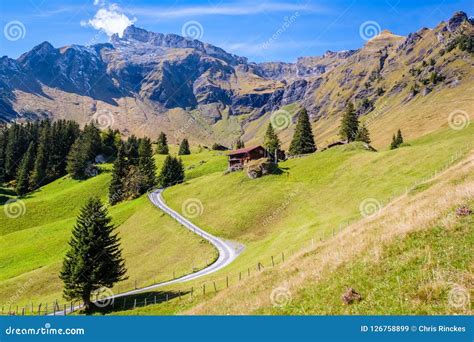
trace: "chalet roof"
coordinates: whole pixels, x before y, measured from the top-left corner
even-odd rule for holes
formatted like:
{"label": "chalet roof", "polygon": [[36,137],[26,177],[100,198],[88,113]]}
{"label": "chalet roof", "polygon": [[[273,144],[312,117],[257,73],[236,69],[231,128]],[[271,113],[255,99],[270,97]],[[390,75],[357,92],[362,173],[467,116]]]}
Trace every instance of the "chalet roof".
{"label": "chalet roof", "polygon": [[256,146],[250,147],[248,147],[235,150],[234,150],[227,152],[227,155],[235,155],[240,154],[247,153],[254,150],[258,148],[264,148],[260,145]]}

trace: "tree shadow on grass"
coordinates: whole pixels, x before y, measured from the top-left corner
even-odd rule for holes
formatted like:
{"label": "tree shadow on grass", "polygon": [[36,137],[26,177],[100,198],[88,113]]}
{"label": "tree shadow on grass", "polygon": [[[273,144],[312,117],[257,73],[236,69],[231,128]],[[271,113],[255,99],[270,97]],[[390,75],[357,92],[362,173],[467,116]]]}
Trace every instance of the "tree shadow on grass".
{"label": "tree shadow on grass", "polygon": [[114,314],[114,312],[120,312],[127,311],[142,307],[163,303],[176,298],[181,298],[189,294],[192,291],[153,291],[118,297],[111,300],[106,299],[102,301],[95,302],[92,308],[88,312],[82,311],[79,313],[91,315],[97,315]]}

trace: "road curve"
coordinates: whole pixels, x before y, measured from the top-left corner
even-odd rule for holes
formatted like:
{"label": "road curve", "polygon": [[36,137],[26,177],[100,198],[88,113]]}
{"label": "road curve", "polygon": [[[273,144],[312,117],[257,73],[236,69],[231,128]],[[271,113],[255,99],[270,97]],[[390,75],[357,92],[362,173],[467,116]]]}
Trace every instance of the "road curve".
{"label": "road curve", "polygon": [[[159,189],[153,191],[148,194],[149,200],[157,207],[166,213],[187,229],[198,235],[212,244],[218,251],[218,257],[216,261],[207,267],[198,271],[178,278],[141,288],[117,294],[101,299],[101,301],[105,301],[126,296],[148,291],[154,289],[177,283],[181,283],[199,278],[217,271],[228,265],[235,260],[242,250],[242,248],[237,249],[230,243],[212,235],[198,227],[181,215],[166,205],[162,196],[163,189]],[[77,310],[82,306],[76,306],[71,310],[70,308],[66,310],[66,314]],[[55,315],[63,315],[65,311],[58,311]]]}

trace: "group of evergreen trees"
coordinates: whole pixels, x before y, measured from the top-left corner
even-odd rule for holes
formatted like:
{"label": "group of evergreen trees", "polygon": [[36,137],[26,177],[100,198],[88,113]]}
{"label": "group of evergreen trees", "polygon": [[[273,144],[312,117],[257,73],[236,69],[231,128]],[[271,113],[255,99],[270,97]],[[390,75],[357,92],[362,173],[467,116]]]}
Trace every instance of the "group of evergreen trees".
{"label": "group of evergreen trees", "polygon": [[156,168],[153,157],[153,152],[151,140],[147,137],[139,139],[133,135],[124,142],[119,143],[118,151],[113,165],[112,178],[109,188],[109,203],[113,205],[123,200],[135,198],[141,195],[151,188],[156,185]]}
{"label": "group of evergreen trees", "polygon": [[60,120],[52,122],[48,119],[23,124],[15,123],[0,128],[0,182],[6,182],[12,184],[16,189],[17,193],[21,196],[69,173],[75,179],[83,179],[88,177],[87,171],[90,166],[101,153],[104,157],[104,161],[115,158],[120,135],[119,131],[109,130],[102,132],[92,123],[88,124],[81,130],[76,122],[68,120]]}
{"label": "group of evergreen trees", "polygon": [[184,167],[181,159],[168,155],[165,160],[159,175],[158,177],[158,181],[161,187],[166,187],[174,185],[180,183],[184,181]]}
{"label": "group of evergreen trees", "polygon": [[[288,151],[290,155],[306,154],[315,152],[317,149],[314,139],[308,113],[304,107],[300,112],[299,112],[294,134]],[[365,124],[360,125],[355,109],[353,104],[349,102],[343,116],[340,128],[340,134],[341,138],[349,142],[356,141],[361,141],[369,144],[371,142],[369,132]],[[281,144],[276,133],[275,132],[271,123],[269,123],[264,139],[264,147],[271,153],[279,149]]]}
{"label": "group of evergreen trees", "polygon": [[48,119],[24,124],[13,123],[0,129],[0,182],[11,182],[16,188],[18,194],[22,195],[66,174],[66,159],[72,146],[81,133],[78,124],[72,121],[60,120],[51,123]]}
{"label": "group of evergreen trees", "polygon": [[395,149],[399,147],[404,142],[402,134],[400,128],[395,136],[395,133],[392,138],[392,143],[391,141],[390,149]]}

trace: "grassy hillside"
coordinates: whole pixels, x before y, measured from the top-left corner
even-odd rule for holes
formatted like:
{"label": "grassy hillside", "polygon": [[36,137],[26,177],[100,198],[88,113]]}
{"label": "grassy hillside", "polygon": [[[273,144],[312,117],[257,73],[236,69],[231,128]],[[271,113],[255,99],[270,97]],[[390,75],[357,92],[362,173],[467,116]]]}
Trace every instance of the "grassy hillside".
{"label": "grassy hillside", "polygon": [[[413,195],[425,193],[434,183],[423,183],[466,156],[473,146],[474,126],[470,126],[462,131],[442,130],[413,141],[401,149],[372,152],[365,150],[358,144],[340,147],[302,158],[289,160],[280,164],[281,174],[268,176],[255,180],[250,180],[241,172],[224,175],[216,173],[201,177],[168,189],[164,193],[167,203],[179,211],[183,202],[191,198],[199,200],[202,204],[202,214],[192,221],[215,234],[245,244],[245,250],[234,263],[217,274],[205,279],[163,290],[185,290],[193,286],[199,290],[204,282],[212,293],[214,279],[220,291],[225,285],[226,276],[230,275],[231,289],[220,292],[213,300],[214,294],[206,294],[206,300],[198,296],[191,301],[176,301],[138,309],[131,313],[174,313],[189,309],[200,303],[193,313],[270,313],[269,309],[258,310],[268,304],[271,287],[300,279],[311,283],[315,279],[306,277],[310,273],[304,270],[318,270],[317,262],[326,257],[315,252],[308,256],[308,268],[304,268],[299,260],[294,262],[290,271],[281,273],[274,282],[271,276],[260,278],[256,273],[256,263],[262,262],[268,271],[273,255],[277,264],[281,262],[281,252],[297,251],[317,243],[322,237],[325,241],[335,232],[337,239],[354,225],[365,227],[362,214],[371,214],[373,209],[384,208],[382,212],[390,208],[387,204],[404,197],[407,190]],[[355,237],[350,236],[341,247],[331,238],[326,243],[326,248],[334,251],[348,249]],[[400,216],[398,211],[388,225],[381,226],[389,230]],[[434,192],[437,199],[444,200],[442,189]],[[359,277],[370,283],[370,274],[366,272]],[[244,273],[242,283],[236,287],[239,272]],[[446,206],[434,212],[439,215],[447,210]],[[458,258],[462,258],[466,251],[460,248]],[[467,179],[464,175],[455,180],[461,183]],[[382,313],[376,306],[367,311]],[[305,313],[292,308],[292,313]],[[341,299],[338,292],[334,303]],[[453,236],[445,245],[454,241]],[[392,263],[397,263],[395,254]],[[410,202],[415,211],[417,207]],[[342,278],[337,284],[343,284]]]}
{"label": "grassy hillside", "polygon": [[[401,197],[374,217],[364,219],[350,226],[340,234],[302,250],[280,267],[266,269],[229,290],[224,290],[191,310],[193,314],[233,313],[278,314],[472,314],[471,298],[474,260],[472,253],[474,242],[474,215],[461,217],[456,214],[457,208],[464,205],[474,208],[474,153],[467,159],[431,181]],[[344,306],[341,296],[350,287],[356,289],[362,296],[362,302]]]}
{"label": "grassy hillside", "polygon": [[[6,303],[25,304],[31,301],[49,301],[61,298],[61,284],[58,275],[73,225],[80,208],[90,196],[98,196],[105,202],[107,198],[107,190],[110,179],[110,165],[103,165],[101,174],[85,181],[76,181],[66,176],[45,186],[18,202],[18,207],[23,214],[15,218],[5,215],[13,206],[0,206],[0,285],[0,305]],[[155,282],[173,278],[203,267],[212,262],[216,256],[214,248],[180,226],[173,220],[153,206],[146,197],[142,196],[136,200],[125,202],[109,208],[113,221],[118,226],[130,279],[120,284],[114,291],[122,291],[145,286]],[[204,152],[183,157],[189,179],[224,169],[225,157],[216,152]],[[157,166],[161,166],[164,156],[156,156]],[[14,197],[11,192],[5,191],[9,199]],[[16,296],[18,290],[20,295]]]}

